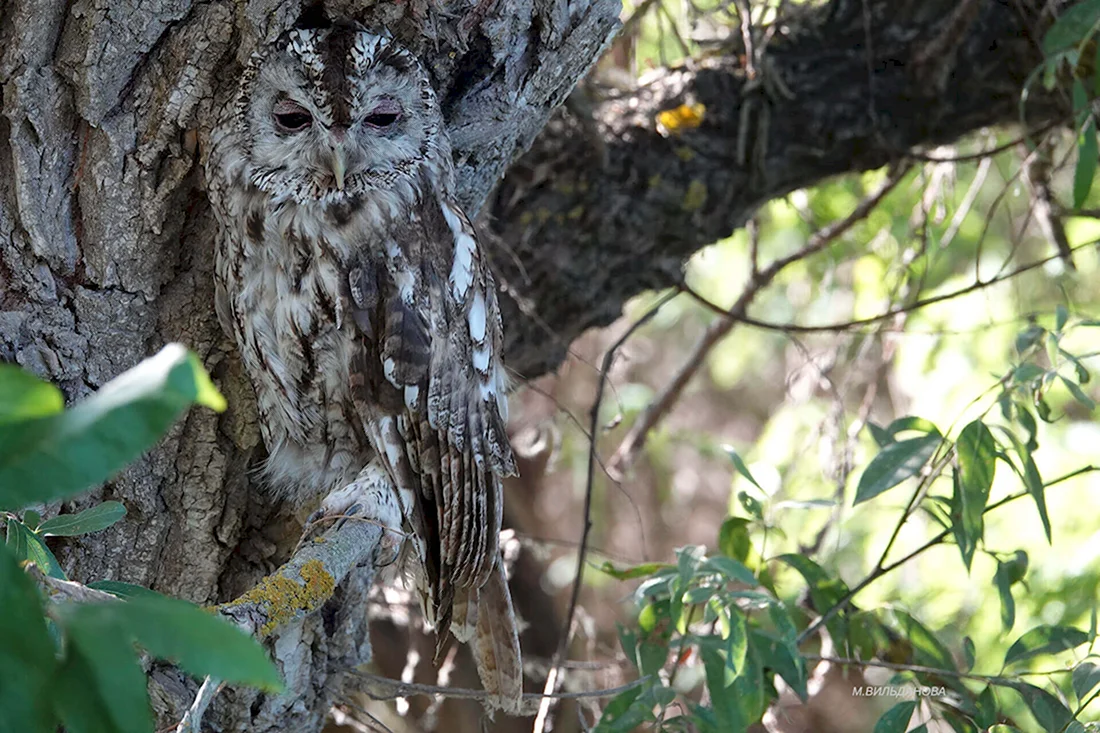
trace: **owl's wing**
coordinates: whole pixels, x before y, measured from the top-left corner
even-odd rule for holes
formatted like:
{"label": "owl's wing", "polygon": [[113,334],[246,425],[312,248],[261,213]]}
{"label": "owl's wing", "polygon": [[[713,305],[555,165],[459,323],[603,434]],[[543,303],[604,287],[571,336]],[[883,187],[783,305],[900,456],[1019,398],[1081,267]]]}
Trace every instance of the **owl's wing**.
{"label": "owl's wing", "polygon": [[362,349],[352,357],[352,391],[376,448],[400,487],[413,493],[412,524],[421,543],[427,584],[438,630],[445,639],[456,596],[478,591],[493,575],[499,556],[502,494],[500,477],[514,472],[515,464],[506,433],[506,377],[501,361],[502,325],[492,276],[480,250],[473,227],[461,210],[450,202],[428,199],[406,226],[396,229],[392,242],[376,243],[349,266],[347,274],[349,308],[362,336]]}

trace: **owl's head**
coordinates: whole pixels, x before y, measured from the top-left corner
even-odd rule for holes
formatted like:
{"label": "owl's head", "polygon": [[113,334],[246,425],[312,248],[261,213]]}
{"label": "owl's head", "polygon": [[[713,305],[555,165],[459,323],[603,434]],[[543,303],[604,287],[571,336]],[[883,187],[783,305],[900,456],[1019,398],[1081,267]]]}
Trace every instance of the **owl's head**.
{"label": "owl's head", "polygon": [[242,80],[236,107],[237,124],[243,135],[252,183],[275,196],[288,196],[300,202],[315,200],[336,201],[380,188],[390,188],[402,179],[416,175],[419,166],[449,153],[438,104],[427,73],[416,57],[387,36],[372,33],[355,23],[339,22],[320,28],[292,29],[271,48],[255,57]]}

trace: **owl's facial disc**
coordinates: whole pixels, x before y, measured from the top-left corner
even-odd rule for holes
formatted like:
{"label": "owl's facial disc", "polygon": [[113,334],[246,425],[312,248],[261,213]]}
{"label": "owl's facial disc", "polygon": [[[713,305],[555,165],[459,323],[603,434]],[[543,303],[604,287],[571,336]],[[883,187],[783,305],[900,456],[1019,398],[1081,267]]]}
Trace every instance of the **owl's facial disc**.
{"label": "owl's facial disc", "polygon": [[340,23],[327,28],[290,31],[284,44],[262,62],[252,85],[248,123],[251,141],[252,180],[264,190],[290,191],[296,200],[337,199],[394,184],[396,177],[409,176],[446,141],[440,141],[441,116],[427,74],[417,60],[388,37],[375,35],[354,24]]}

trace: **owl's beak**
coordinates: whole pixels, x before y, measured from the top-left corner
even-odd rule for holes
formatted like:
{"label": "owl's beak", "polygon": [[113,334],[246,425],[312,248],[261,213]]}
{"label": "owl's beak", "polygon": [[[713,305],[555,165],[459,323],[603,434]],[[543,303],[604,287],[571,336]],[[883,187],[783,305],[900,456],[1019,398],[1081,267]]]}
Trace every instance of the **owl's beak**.
{"label": "owl's beak", "polygon": [[337,146],[334,150],[332,165],[332,169],[337,189],[343,192],[345,183],[346,163],[344,151],[342,146]]}

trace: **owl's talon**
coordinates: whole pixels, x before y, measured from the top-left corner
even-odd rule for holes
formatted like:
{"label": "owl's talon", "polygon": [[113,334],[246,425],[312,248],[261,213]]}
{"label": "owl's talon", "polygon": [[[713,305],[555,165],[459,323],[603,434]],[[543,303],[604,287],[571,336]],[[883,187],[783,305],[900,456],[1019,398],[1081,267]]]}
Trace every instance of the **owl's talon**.
{"label": "owl's talon", "polygon": [[387,473],[377,462],[372,462],[348,485],[332,492],[324,499],[319,509],[308,518],[305,537],[309,538],[323,530],[320,524],[326,520],[334,520],[334,526],[338,527],[349,521],[364,521],[379,525],[383,530],[382,538],[376,548],[373,561],[376,567],[383,567],[391,564],[397,560],[404,537],[402,530],[402,513]]}

